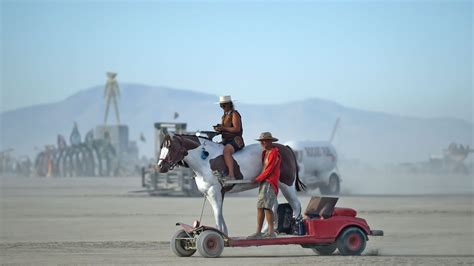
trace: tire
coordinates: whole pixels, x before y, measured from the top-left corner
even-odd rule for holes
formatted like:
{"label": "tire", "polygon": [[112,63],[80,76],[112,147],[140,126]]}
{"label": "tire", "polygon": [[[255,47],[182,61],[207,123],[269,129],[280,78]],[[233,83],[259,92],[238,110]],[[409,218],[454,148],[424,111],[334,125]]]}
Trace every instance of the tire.
{"label": "tire", "polygon": [[337,248],[337,247],[335,243],[330,245],[319,245],[312,248],[311,248],[316,254],[323,255],[332,255]]}
{"label": "tire", "polygon": [[203,232],[198,236],[196,245],[198,251],[201,256],[208,258],[212,258],[219,257],[223,251],[224,247],[224,240],[221,234],[218,233],[214,231],[209,230]]}
{"label": "tire", "polygon": [[343,231],[337,239],[337,247],[341,255],[348,256],[346,255],[353,256],[360,255],[364,250],[366,246],[366,236],[364,232],[360,228],[356,227],[348,227]]}
{"label": "tire", "polygon": [[326,195],[338,195],[340,191],[340,181],[337,175],[336,174],[332,174],[330,177],[328,184],[329,185],[322,185],[320,186],[320,190],[321,194]]}
{"label": "tire", "polygon": [[188,257],[193,255],[196,251],[196,249],[187,249],[185,243],[186,245],[186,240],[178,239],[181,238],[189,238],[189,236],[182,228],[181,230],[177,231],[172,238],[170,245],[173,252],[175,254],[180,257]]}

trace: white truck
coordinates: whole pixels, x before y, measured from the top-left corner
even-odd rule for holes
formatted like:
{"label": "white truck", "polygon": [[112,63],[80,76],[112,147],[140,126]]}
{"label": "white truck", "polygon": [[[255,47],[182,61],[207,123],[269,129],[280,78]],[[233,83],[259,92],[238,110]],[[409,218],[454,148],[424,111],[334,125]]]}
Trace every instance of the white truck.
{"label": "white truck", "polygon": [[284,144],[289,146],[294,150],[297,160],[299,168],[299,175],[302,181],[308,188],[313,189],[319,188],[321,193],[335,195],[340,192],[340,183],[341,181],[340,174],[337,167],[337,159],[338,161],[337,153],[334,147],[330,142],[324,141],[289,141]]}
{"label": "white truck", "polygon": [[313,189],[319,188],[322,195],[325,194],[337,195],[340,191],[341,176],[337,167],[338,156],[335,148],[332,144],[340,119],[338,118],[335,123],[333,130],[329,139],[329,141],[291,141],[284,143],[293,149],[297,158],[299,169],[299,175],[302,181],[308,188]]}

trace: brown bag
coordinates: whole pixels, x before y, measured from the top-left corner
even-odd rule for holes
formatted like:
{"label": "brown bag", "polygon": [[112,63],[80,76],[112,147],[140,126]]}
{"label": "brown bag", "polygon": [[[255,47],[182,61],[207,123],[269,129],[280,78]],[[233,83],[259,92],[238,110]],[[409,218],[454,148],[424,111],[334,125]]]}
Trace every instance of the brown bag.
{"label": "brown bag", "polygon": [[237,136],[234,138],[235,143],[237,144],[239,148],[242,148],[244,146],[244,142],[242,138],[243,137]]}

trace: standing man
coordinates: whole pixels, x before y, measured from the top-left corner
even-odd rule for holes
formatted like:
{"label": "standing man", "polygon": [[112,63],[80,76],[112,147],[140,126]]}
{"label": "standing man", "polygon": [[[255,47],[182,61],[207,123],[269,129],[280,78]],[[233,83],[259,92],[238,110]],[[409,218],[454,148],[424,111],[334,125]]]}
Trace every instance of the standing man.
{"label": "standing man", "polygon": [[[260,183],[257,205],[257,228],[256,233],[252,234],[249,238],[271,238],[276,237],[274,230],[274,219],[273,206],[277,203],[278,185],[280,173],[280,164],[281,162],[279,149],[272,143],[278,141],[278,139],[273,137],[270,132],[262,132],[258,140],[263,148],[262,157],[263,169],[260,175],[255,177],[255,181]],[[261,231],[262,229],[263,223],[265,216],[268,224],[268,232],[262,235]]]}

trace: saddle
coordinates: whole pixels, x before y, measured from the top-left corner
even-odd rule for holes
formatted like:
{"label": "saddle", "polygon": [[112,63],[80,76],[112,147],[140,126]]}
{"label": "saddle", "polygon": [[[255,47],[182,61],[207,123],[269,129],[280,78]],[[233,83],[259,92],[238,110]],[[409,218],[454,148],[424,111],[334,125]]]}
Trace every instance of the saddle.
{"label": "saddle", "polygon": [[[209,161],[214,175],[220,180],[222,180],[222,186],[229,186],[234,184],[238,184],[251,183],[251,181],[243,180],[243,176],[240,170],[240,167],[234,158],[234,164],[235,180],[229,180],[223,181],[222,178],[227,175],[228,171],[223,158],[223,154]],[[200,131],[196,133],[196,136],[205,138],[211,141],[216,142],[212,139],[216,136],[221,134],[220,132],[210,131]]]}

